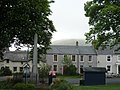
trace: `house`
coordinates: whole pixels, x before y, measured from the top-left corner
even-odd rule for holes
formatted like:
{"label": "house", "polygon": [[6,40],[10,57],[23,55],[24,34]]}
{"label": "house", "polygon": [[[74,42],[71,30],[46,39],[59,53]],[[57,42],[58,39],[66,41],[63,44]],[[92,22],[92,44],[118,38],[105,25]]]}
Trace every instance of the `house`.
{"label": "house", "polygon": [[23,66],[26,62],[27,63],[31,66],[29,67],[33,67],[31,65],[32,61],[27,57],[28,55],[27,56],[28,52],[26,51],[19,51],[21,50],[11,51],[8,50],[4,52],[3,60],[0,60],[0,68],[5,67],[9,68],[13,73],[20,72],[24,71],[23,70]]}
{"label": "house", "polygon": [[47,63],[52,66],[52,69],[59,73],[63,73],[64,66],[62,62],[64,59],[65,55],[67,55],[72,61],[73,65],[75,65],[77,69],[77,72],[80,73],[82,72],[83,67],[97,67],[97,57],[96,50],[91,46],[78,46],[76,43],[76,46],[70,46],[66,45],[68,46],[62,45],[51,45],[51,49],[48,50],[46,57]]}
{"label": "house", "polygon": [[108,72],[108,73],[115,74],[115,75],[120,74],[120,50],[118,51],[117,52],[115,47],[112,49],[109,48],[111,47],[106,47],[104,50],[102,49],[97,50],[97,67],[106,67],[106,68]]}
{"label": "house", "polygon": [[[43,58],[45,59],[47,64],[53,67],[51,68],[57,72],[58,73],[62,73],[63,75],[64,68],[64,64],[61,62],[63,61],[65,56],[67,55],[72,61],[73,65],[75,65],[77,69],[77,73],[82,73],[83,71],[83,67],[105,67],[107,69],[108,73],[120,74],[120,51],[115,51],[115,47],[114,49],[110,49],[108,46],[105,50],[101,49],[96,50],[93,46],[78,46],[78,42],[75,43],[77,44],[73,46],[67,45],[53,45],[49,46],[51,47],[47,52],[46,56]],[[26,63],[29,64],[30,68],[30,71],[32,71],[32,58],[31,60],[27,51],[19,51],[21,50],[11,51],[8,50],[4,52],[3,60],[0,60],[0,68],[3,67],[7,67],[11,69],[13,73],[14,73],[23,71],[23,67]],[[38,68],[40,63],[42,62],[38,62]]]}
{"label": "house", "polygon": [[[76,43],[76,46],[59,45],[51,45],[51,49],[48,50],[46,56],[46,62],[47,64],[52,66],[52,69],[59,73],[63,73],[63,66],[64,66],[62,62],[62,59],[63,61],[65,55],[66,55],[72,60],[73,66],[74,64],[77,68],[77,72],[80,73],[83,71],[83,67],[96,67],[97,65],[97,55],[95,49],[91,46],[78,46]],[[4,59],[0,61],[0,68],[3,67],[7,67],[11,70],[12,70],[13,73],[18,72],[24,71],[23,70],[23,68],[24,64],[28,63],[30,66],[30,71],[32,71],[32,61],[29,57],[28,59],[28,52],[26,51],[21,51],[18,50],[14,51],[8,51],[4,52],[4,57],[3,57]]]}

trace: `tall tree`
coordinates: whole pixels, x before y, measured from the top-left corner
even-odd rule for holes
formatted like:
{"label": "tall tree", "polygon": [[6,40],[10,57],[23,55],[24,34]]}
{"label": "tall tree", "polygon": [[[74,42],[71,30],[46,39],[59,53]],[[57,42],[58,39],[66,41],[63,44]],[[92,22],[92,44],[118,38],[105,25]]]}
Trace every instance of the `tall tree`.
{"label": "tall tree", "polygon": [[64,55],[64,59],[62,60],[62,64],[68,66],[68,67],[73,64],[71,58],[69,56],[65,55]]}
{"label": "tall tree", "polygon": [[[0,0],[0,35],[0,54],[2,57],[2,52],[6,47],[10,47],[11,43],[15,43],[13,44],[20,46],[20,44],[27,45],[27,44],[33,46],[34,41],[34,34],[37,33],[38,35],[38,43],[41,48],[40,47],[41,51],[42,51],[46,50],[49,46],[51,38],[52,38],[52,34],[55,30],[56,31],[52,22],[49,18],[49,15],[51,15],[50,4],[54,1],[46,0]],[[43,48],[44,50],[42,50]]]}
{"label": "tall tree", "polygon": [[90,31],[89,32],[85,34],[86,38],[86,39],[88,42],[92,42],[92,43],[95,47],[96,48],[101,47],[99,46],[105,47],[106,45],[110,45],[110,47],[112,47],[117,46],[118,48],[116,49],[120,49],[120,0],[94,0],[86,2],[84,6],[85,14],[86,17],[90,17],[89,18]]}

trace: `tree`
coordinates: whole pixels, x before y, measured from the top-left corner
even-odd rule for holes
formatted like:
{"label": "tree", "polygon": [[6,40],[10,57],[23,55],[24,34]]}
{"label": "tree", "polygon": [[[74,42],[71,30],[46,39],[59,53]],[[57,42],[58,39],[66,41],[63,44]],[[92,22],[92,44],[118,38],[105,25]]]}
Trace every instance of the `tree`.
{"label": "tree", "polygon": [[76,65],[73,65],[71,58],[70,58],[66,55],[65,54],[64,59],[62,62],[64,66],[64,67],[63,71],[64,69],[63,74],[66,75],[76,75],[76,70],[78,69],[74,66]]}
{"label": "tree", "polygon": [[[44,63],[46,62],[46,57],[45,53],[46,55],[46,50],[44,49],[40,49],[40,47],[37,48],[38,52],[37,57],[38,57],[37,62],[41,62],[40,61]],[[29,53],[30,53],[30,56],[28,56],[32,59],[30,60],[33,60],[33,48],[32,48]],[[49,49],[49,48],[48,47],[48,49]]]}
{"label": "tree", "polygon": [[120,0],[94,0],[86,2],[84,6],[85,14],[86,17],[90,17],[89,18],[90,31],[89,32],[85,34],[87,42],[92,42],[92,43],[95,47],[96,48],[98,49],[98,47],[102,46],[103,48],[107,46],[105,45],[109,45],[111,47],[117,46],[118,48],[116,49],[120,49]]}
{"label": "tree", "polygon": [[1,9],[0,18],[0,52],[2,57],[2,53],[6,47],[10,47],[11,43],[13,43],[16,45],[14,46],[28,45],[33,46],[34,34],[37,33],[38,35],[38,43],[40,47],[41,51],[43,50],[47,51],[45,50],[49,47],[50,41],[52,37],[52,33],[55,31],[56,31],[52,22],[49,18],[49,15],[51,15],[50,4],[54,1],[46,0],[1,0],[0,3],[0,11]]}
{"label": "tree", "polygon": [[50,66],[48,64],[42,63],[38,65],[40,65],[39,71],[38,69],[39,73],[39,78],[40,78],[42,83],[44,83],[46,78],[48,78],[48,75],[50,70]]}
{"label": "tree", "polygon": [[71,64],[70,66],[66,66],[65,64],[64,69],[64,70],[63,74],[66,75],[70,76],[75,75],[77,75],[76,70],[77,72],[77,67],[76,69],[75,65]]}
{"label": "tree", "polygon": [[72,65],[72,62],[71,58],[66,55],[65,54],[63,61],[62,59],[62,63],[67,66],[68,66]]}

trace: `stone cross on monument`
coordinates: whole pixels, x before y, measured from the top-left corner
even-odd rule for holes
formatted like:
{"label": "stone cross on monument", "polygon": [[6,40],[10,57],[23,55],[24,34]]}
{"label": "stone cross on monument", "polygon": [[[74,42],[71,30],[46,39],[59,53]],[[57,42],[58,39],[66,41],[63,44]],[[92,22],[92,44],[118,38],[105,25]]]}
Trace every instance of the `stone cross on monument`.
{"label": "stone cross on monument", "polygon": [[32,70],[32,82],[36,84],[36,86],[39,82],[39,77],[37,65],[38,56],[37,53],[38,55],[37,51],[38,53],[37,49],[37,45],[38,37],[37,33],[35,33],[34,38],[34,46],[33,57]]}

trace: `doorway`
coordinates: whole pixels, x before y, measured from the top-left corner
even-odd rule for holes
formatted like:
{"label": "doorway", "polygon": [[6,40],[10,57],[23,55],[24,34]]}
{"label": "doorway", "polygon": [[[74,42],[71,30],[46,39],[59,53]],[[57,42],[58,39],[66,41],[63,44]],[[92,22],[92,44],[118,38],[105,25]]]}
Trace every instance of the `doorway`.
{"label": "doorway", "polygon": [[120,74],[120,64],[118,67],[118,74]]}

